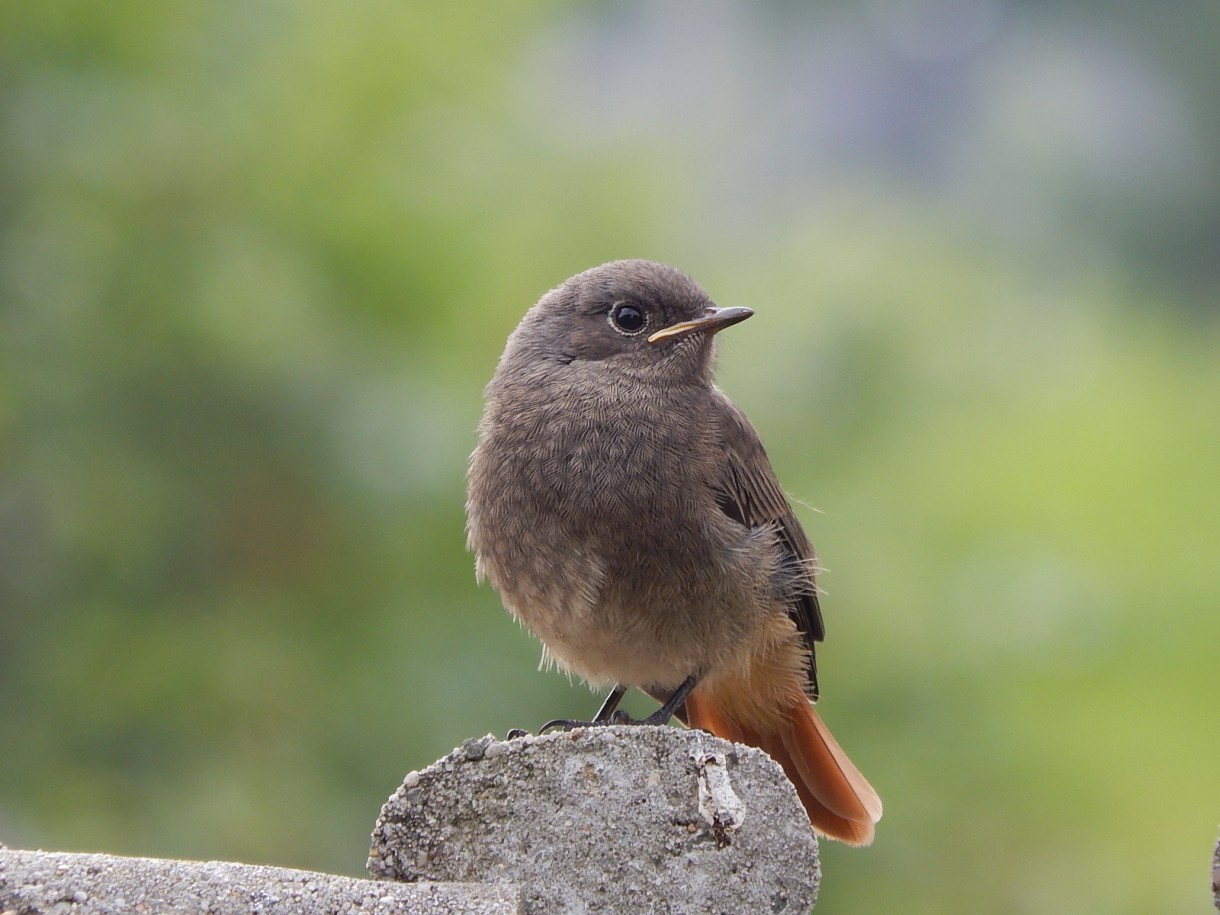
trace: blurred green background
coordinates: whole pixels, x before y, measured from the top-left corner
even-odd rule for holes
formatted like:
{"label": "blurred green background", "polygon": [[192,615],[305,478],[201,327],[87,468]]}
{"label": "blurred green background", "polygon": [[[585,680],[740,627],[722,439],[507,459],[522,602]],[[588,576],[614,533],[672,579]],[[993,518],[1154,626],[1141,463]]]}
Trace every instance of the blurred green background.
{"label": "blurred green background", "polygon": [[0,835],[12,846],[245,860],[360,874],[378,807],[403,777],[470,736],[593,712],[598,698],[537,666],[538,647],[475,582],[463,534],[464,471],[486,383],[508,332],[539,294],[581,269],[625,255],[670,261],[696,276],[719,303],[755,307],[756,318],[722,337],[720,383],[755,421],[774,460],[828,569],[822,712],[887,802],[875,847],[863,852],[826,844],[821,912],[1147,913],[1207,909],[1207,865],[1220,821],[1220,745],[1216,729],[1220,575],[1220,6],[1209,0],[1158,5],[957,0],[561,3],[6,2],[0,8]]}

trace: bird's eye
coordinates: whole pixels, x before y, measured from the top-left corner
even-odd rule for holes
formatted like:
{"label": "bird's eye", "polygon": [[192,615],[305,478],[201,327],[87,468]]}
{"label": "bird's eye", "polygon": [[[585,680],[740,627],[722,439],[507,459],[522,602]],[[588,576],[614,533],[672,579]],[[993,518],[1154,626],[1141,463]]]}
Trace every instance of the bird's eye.
{"label": "bird's eye", "polygon": [[644,313],[637,307],[627,304],[618,304],[610,311],[610,320],[615,329],[623,333],[631,335],[637,334],[643,330],[647,322]]}

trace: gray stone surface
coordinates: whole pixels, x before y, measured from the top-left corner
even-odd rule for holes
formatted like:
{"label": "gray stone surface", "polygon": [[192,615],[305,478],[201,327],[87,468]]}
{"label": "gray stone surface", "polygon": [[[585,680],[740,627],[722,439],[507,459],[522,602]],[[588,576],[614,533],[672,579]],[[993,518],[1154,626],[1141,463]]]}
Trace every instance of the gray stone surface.
{"label": "gray stone surface", "polygon": [[490,737],[472,740],[423,771],[409,773],[400,789],[387,801],[374,831],[368,871],[380,879],[520,883],[527,913],[751,913],[806,914],[815,901],[820,873],[816,840],[793,787],[775,762],[760,751],[726,742],[702,732],[656,727],[600,727],[503,742]]}
{"label": "gray stone surface", "polygon": [[127,912],[148,915],[197,913],[201,915],[294,915],[312,913],[378,915],[509,915],[520,911],[519,888],[511,885],[491,886],[396,884],[280,868],[219,862],[201,862],[0,849],[0,913],[75,915],[120,915]]}

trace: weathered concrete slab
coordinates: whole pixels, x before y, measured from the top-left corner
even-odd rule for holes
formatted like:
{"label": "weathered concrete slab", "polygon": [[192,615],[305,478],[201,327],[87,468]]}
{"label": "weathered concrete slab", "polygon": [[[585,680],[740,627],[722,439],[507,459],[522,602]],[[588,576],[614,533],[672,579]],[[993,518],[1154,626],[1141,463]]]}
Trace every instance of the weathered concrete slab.
{"label": "weathered concrete slab", "polygon": [[492,886],[397,884],[282,868],[221,862],[200,862],[67,853],[0,849],[0,913],[84,915],[297,915],[320,913],[374,915],[514,915],[520,911],[519,889],[511,884]]}
{"label": "weathered concrete slab", "polygon": [[814,904],[820,875],[816,840],[794,789],[777,764],[760,751],[730,743],[701,732],[659,727],[601,727],[507,741],[487,737],[471,741],[425,770],[408,774],[401,788],[387,801],[374,832],[368,870],[375,878],[412,881],[509,882],[521,884],[527,913],[764,913],[802,915]]}

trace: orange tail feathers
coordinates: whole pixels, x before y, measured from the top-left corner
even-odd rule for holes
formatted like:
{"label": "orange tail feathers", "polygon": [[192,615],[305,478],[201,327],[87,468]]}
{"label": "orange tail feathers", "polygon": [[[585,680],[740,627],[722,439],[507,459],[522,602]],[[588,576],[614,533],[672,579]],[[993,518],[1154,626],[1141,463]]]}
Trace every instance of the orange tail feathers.
{"label": "orange tail feathers", "polygon": [[850,845],[863,846],[871,844],[874,837],[874,825],[882,816],[882,802],[869,783],[843,751],[809,701],[802,695],[794,699],[779,730],[761,732],[731,717],[708,695],[697,690],[685,701],[689,727],[705,729],[720,737],[760,748],[778,762],[794,785],[816,832]]}

